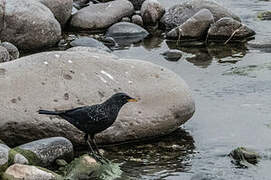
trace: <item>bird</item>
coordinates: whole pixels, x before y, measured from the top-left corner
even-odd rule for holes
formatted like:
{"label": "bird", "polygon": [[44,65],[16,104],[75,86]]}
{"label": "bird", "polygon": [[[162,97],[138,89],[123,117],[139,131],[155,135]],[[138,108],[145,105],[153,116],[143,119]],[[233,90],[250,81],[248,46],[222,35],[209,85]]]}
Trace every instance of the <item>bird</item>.
{"label": "bird", "polygon": [[85,134],[84,137],[85,142],[87,143],[94,157],[100,159],[96,155],[89,141],[90,136],[91,143],[94,144],[96,150],[99,156],[104,159],[99,150],[96,143],[95,139],[95,135],[105,130],[111,126],[115,121],[121,108],[128,102],[137,102],[137,99],[131,97],[125,93],[116,93],[109,98],[105,101],[99,104],[84,106],[66,110],[55,111],[43,110],[42,109],[38,110],[38,114],[56,115],[62,118],[70,123]]}

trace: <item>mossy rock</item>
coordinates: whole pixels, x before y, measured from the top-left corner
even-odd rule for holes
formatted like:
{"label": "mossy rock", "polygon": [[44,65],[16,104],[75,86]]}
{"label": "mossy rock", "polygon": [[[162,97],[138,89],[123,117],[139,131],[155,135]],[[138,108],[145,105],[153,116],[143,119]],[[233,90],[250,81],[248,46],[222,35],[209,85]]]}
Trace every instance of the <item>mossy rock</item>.
{"label": "mossy rock", "polygon": [[[29,162],[27,158],[25,157],[20,153],[14,150],[15,149],[10,149],[9,151],[8,160],[8,164],[9,166],[15,163],[25,164],[29,164]],[[16,156],[22,156],[19,158],[21,158],[18,162],[18,157],[16,160]]]}
{"label": "mossy rock", "polygon": [[8,167],[8,162],[2,165],[0,165],[0,180],[2,175]]}
{"label": "mossy rock", "polygon": [[14,151],[19,153],[21,154],[28,159],[30,165],[41,166],[42,166],[42,162],[37,155],[33,152],[29,150],[25,150],[17,147],[13,149]]}
{"label": "mossy rock", "polygon": [[238,164],[242,165],[247,166],[247,163],[254,164],[258,163],[258,162],[260,158],[259,154],[255,152],[244,147],[239,147],[235,149],[228,155],[231,156]]}
{"label": "mossy rock", "polygon": [[264,11],[266,12],[262,12],[258,13],[258,16],[257,17],[261,20],[271,20],[271,11]]}

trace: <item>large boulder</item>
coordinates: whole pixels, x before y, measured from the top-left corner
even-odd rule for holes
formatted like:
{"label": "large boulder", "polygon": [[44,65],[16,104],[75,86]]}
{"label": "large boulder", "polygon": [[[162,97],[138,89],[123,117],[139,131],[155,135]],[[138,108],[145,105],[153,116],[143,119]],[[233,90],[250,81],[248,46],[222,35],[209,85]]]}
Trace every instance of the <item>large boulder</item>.
{"label": "large boulder", "polygon": [[55,17],[61,25],[62,26],[64,26],[70,17],[72,13],[73,1],[74,0],[37,0],[46,6],[51,10]]}
{"label": "large boulder", "polygon": [[77,51],[73,52],[65,51],[52,51],[26,56],[10,62],[0,64],[0,95],[1,99],[0,104],[1,108],[0,115],[0,139],[5,139],[6,142],[13,146],[19,144],[46,137],[57,136],[62,136],[67,138],[72,141],[75,145],[85,145],[83,138],[84,134],[66,121],[58,117],[54,116],[41,115],[36,112],[40,109],[59,110],[72,108],[85,105],[100,103],[116,92],[125,92],[131,96],[140,100],[136,103],[129,103],[122,108],[116,121],[113,125],[102,133],[97,135],[97,139],[98,143],[113,143],[144,138],[165,135],[175,130],[192,116],[195,110],[194,102],[191,96],[191,92],[186,84],[178,75],[163,67],[145,61],[122,59],[117,60],[107,55],[92,53],[85,51]]}
{"label": "large boulder", "polygon": [[6,1],[0,1],[0,6],[6,8],[0,10],[0,23],[2,28],[0,33],[1,41],[7,41],[15,45],[21,49],[36,49],[41,48],[45,46],[51,46],[56,44],[60,40],[61,36],[61,28],[59,23],[55,18],[53,14],[46,6],[35,0],[19,0],[21,1],[13,0]]}
{"label": "large boulder", "polygon": [[132,15],[134,11],[133,5],[127,0],[117,0],[106,3],[104,3],[92,4],[87,7],[81,9],[76,13],[72,16],[70,24],[72,28],[85,29],[94,30],[107,28],[108,27],[113,24],[119,21],[124,17]]}
{"label": "large boulder", "polygon": [[215,22],[216,21],[224,17],[231,17],[236,20],[240,22],[240,18],[222,6],[218,4],[214,1],[206,0],[190,0],[180,4],[174,5],[173,7],[169,8],[161,19],[161,23],[165,24],[166,29],[171,29],[176,27],[182,24],[188,19],[198,12],[199,10],[203,9],[207,9],[213,14],[214,18]]}
{"label": "large boulder", "polygon": [[143,21],[145,25],[155,25],[160,19],[164,14],[165,12],[165,8],[156,0],[145,0],[141,7],[141,14]]}

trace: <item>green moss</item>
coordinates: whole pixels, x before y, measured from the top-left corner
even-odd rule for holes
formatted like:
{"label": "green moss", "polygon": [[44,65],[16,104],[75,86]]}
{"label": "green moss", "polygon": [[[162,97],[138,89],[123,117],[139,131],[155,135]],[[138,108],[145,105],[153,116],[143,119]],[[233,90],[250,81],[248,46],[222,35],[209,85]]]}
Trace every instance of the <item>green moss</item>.
{"label": "green moss", "polygon": [[14,159],[16,154],[17,154],[19,153],[12,149],[9,150],[8,161],[8,165],[10,165],[14,163]]}
{"label": "green moss", "polygon": [[0,144],[5,144],[1,139],[0,140]]}
{"label": "green moss", "polygon": [[0,180],[2,175],[8,167],[8,162],[2,165],[0,165]]}
{"label": "green moss", "polygon": [[2,175],[2,180],[18,180],[20,179],[16,178],[15,177],[5,173]]}
{"label": "green moss", "polygon": [[21,149],[17,147],[13,149],[15,150],[13,151],[15,151],[21,154],[26,158],[27,158],[29,162],[29,166],[30,165],[42,166],[42,162],[35,153],[29,150],[27,150]]}

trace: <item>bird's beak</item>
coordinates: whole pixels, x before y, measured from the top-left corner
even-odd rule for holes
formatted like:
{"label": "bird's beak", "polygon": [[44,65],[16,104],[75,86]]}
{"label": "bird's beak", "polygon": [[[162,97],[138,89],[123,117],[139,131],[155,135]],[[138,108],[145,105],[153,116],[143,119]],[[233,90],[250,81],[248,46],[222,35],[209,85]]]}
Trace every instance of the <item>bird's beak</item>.
{"label": "bird's beak", "polygon": [[134,98],[130,98],[132,99],[128,99],[128,102],[137,102],[138,100]]}

